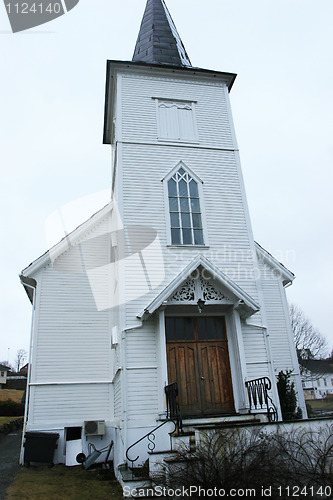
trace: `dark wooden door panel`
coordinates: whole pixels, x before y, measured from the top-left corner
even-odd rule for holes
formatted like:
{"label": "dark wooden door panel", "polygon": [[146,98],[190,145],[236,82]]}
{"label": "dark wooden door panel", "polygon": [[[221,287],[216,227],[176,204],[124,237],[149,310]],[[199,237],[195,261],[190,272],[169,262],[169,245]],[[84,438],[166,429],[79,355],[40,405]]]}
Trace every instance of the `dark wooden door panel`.
{"label": "dark wooden door panel", "polygon": [[179,394],[178,396],[181,403],[181,408],[183,415],[200,413],[200,409],[198,408],[199,392],[198,380],[197,361],[197,347],[195,343],[189,345],[176,343],[168,343],[167,346],[168,373],[169,383],[177,382]]}
{"label": "dark wooden door panel", "polygon": [[[234,406],[231,373],[224,318],[216,318],[212,321],[209,317],[199,317],[198,321],[194,318],[177,319],[169,318],[166,326],[167,334],[167,355],[169,383],[177,382],[179,390],[179,403],[183,416],[213,415],[234,412]],[[186,330],[183,339],[179,327],[184,324],[188,330],[191,323],[194,331],[192,336]],[[217,340],[211,340],[213,326],[215,330],[212,337]],[[175,334],[175,328],[177,328],[177,334]],[[194,339],[189,342],[189,338]]]}
{"label": "dark wooden door panel", "polygon": [[201,384],[201,395],[202,411],[205,413],[219,413],[233,410],[233,396],[227,342],[211,342],[207,343],[198,343],[198,361]]}

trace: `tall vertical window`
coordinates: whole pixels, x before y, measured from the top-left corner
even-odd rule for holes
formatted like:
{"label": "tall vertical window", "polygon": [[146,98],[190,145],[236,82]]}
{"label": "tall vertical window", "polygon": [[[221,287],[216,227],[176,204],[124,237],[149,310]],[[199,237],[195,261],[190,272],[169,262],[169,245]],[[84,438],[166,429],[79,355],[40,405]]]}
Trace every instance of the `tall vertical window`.
{"label": "tall vertical window", "polygon": [[194,110],[194,102],[185,102],[166,100],[158,100],[158,135],[160,139],[180,141],[188,142],[195,141],[197,137]]}
{"label": "tall vertical window", "polygon": [[202,216],[200,206],[199,192],[197,182],[181,167],[168,181],[168,196],[170,217],[171,229],[171,243],[182,245],[203,245],[204,241],[203,237]]}

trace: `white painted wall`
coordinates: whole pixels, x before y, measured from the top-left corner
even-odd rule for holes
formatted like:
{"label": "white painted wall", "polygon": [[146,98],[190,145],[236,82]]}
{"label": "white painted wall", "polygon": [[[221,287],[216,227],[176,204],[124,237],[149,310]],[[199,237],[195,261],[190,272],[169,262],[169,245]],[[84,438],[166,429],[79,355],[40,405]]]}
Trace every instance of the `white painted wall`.
{"label": "white painted wall", "polygon": [[333,395],[333,373],[328,373],[324,375],[308,372],[305,376],[301,376],[303,381],[302,384],[304,390],[309,389],[313,389],[315,399],[321,399]]}
{"label": "white painted wall", "polygon": [[[156,230],[163,249],[165,279],[149,293],[145,280],[140,280],[136,262],[128,267],[128,277],[125,285],[128,296],[141,295],[139,299],[130,303],[126,309],[126,327],[138,325],[135,316],[200,251],[241,286],[256,300],[258,296],[256,283],[253,278],[254,266],[252,230],[249,225],[248,210],[233,137],[225,83],[214,80],[202,83],[199,78],[194,82],[192,77],[180,79],[170,73],[166,77],[134,75],[128,72],[118,75],[118,96],[117,109],[121,116],[117,115],[118,133],[118,152],[116,197],[121,199],[121,213],[125,224],[148,225]],[[166,247],[169,222],[166,213],[163,179],[180,161],[184,162],[203,182],[203,198],[202,203],[205,207],[209,247],[201,248]],[[198,144],[158,141],[156,97],[193,101],[195,105],[199,140]],[[149,264],[154,264],[153,255]],[[159,266],[159,260],[154,265]]]}
{"label": "white painted wall", "polygon": [[5,370],[1,370],[0,368],[0,385],[2,384],[6,384],[7,376],[7,371]]}
{"label": "white painted wall", "polygon": [[272,356],[274,371],[277,376],[280,371],[291,371],[291,379],[295,382],[295,387],[298,397],[298,403],[303,413],[304,418],[307,415],[302,387],[300,374],[290,321],[285,289],[282,283],[282,278],[268,264],[264,263],[259,255],[258,262],[262,286],[267,325]]}
{"label": "white painted wall", "polygon": [[[265,376],[272,377],[271,358],[277,370],[295,366],[285,315],[284,291],[280,282],[255,279],[257,261],[225,82],[198,76],[180,77],[170,72],[148,70],[139,75],[130,69],[121,71],[116,79],[116,121],[113,174],[116,201],[122,223],[127,228],[132,225],[153,227],[157,235],[152,245],[146,249],[143,235],[137,236],[128,254],[118,262],[113,276],[108,270],[111,250],[109,233],[115,227],[109,215],[89,229],[82,239],[34,277],[37,281],[37,305],[33,341],[30,406],[27,429],[60,428],[70,425],[82,425],[86,419],[106,419],[109,429],[116,428],[115,461],[121,463],[127,446],[156,425],[156,419],[163,408],[163,394],[166,372],[162,322],[155,315],[142,324],[136,317],[197,254],[201,253],[249,294],[266,312],[267,325],[263,325],[261,312],[251,318],[252,326],[233,317],[234,324],[229,341],[233,371],[240,370],[241,378],[253,379]],[[172,247],[167,245],[169,225],[163,179],[181,161],[203,181],[201,205],[205,210],[208,238],[204,247]],[[195,103],[198,142],[185,143],[160,141],[158,137],[156,98],[186,100]],[[244,396],[240,387],[244,380],[239,380],[236,398],[244,407]],[[117,300],[120,307],[110,308],[112,300]],[[266,338],[267,330],[261,326],[268,327],[270,342]],[[114,291],[114,276],[118,281]]]}
{"label": "white painted wall", "polygon": [[[112,324],[112,317],[109,310],[98,310],[96,304],[96,291],[91,288],[86,268],[105,263],[109,257],[109,238],[104,237],[108,234],[109,215],[78,243],[36,275],[38,292],[30,382],[32,389],[31,393],[28,426],[34,426],[45,422],[82,425],[85,419],[113,419],[113,397],[110,332]],[[105,295],[108,291],[107,283],[101,283]]]}

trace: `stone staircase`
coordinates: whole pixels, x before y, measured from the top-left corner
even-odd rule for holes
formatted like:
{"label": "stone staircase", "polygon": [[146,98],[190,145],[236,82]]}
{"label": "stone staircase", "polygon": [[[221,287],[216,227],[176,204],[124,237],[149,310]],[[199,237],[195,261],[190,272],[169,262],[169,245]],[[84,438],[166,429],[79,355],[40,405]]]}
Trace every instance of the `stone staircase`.
{"label": "stone staircase", "polygon": [[[267,422],[268,420],[265,414],[245,414],[219,417],[183,419],[183,431],[181,434],[175,433],[170,436],[171,440],[171,448],[168,450],[160,450],[147,452],[149,457],[144,466],[131,469],[128,464],[123,464],[118,467],[120,482],[125,491],[131,491],[133,497],[147,498],[153,498],[152,493],[153,484],[152,478],[158,476],[167,476],[169,470],[173,467],[181,467],[184,459],[180,457],[178,450],[183,449],[189,450],[189,461],[191,458],[191,452],[195,452],[196,446],[200,441],[202,434],[219,429],[241,427],[245,427]],[[146,497],[142,495],[142,489],[151,489]]]}

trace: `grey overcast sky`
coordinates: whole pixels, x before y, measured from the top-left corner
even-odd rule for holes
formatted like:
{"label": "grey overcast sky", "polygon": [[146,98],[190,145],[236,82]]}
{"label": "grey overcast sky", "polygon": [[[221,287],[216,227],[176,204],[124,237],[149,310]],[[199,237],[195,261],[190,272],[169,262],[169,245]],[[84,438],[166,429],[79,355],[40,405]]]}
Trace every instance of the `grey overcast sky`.
{"label": "grey overcast sky", "polygon": [[[333,270],[332,262],[333,64],[332,0],[167,0],[167,4],[194,66],[237,73],[238,77],[231,93],[231,102],[255,239],[294,272],[297,278],[288,291],[289,300],[299,305],[321,332],[333,345],[333,332],[331,319]],[[110,147],[102,144],[106,59],[131,60],[146,0],[80,0],[79,4],[67,14],[47,24],[25,32],[12,34],[4,6],[0,5],[1,78],[0,82],[1,240],[1,334],[0,359],[13,362],[18,349],[29,347],[31,307],[18,278],[19,272],[46,250],[45,221],[50,214],[69,202],[109,188],[110,182]]]}

